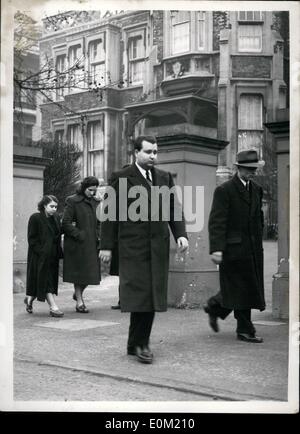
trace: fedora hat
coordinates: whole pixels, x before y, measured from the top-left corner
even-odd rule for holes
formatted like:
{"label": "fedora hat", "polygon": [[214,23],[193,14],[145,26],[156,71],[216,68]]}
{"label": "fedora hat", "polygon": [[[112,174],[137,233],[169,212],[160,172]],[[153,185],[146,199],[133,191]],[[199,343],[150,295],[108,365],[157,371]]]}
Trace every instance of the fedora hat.
{"label": "fedora hat", "polygon": [[236,156],[236,161],[234,164],[238,166],[249,167],[255,168],[262,167],[263,167],[265,163],[263,160],[259,160],[257,151],[254,149],[248,149],[250,150],[246,150],[238,152]]}

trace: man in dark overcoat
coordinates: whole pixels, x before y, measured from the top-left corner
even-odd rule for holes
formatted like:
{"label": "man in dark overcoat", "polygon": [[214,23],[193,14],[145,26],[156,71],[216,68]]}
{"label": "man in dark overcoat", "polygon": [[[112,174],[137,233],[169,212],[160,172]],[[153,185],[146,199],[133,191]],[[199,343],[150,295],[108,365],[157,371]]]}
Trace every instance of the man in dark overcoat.
{"label": "man in dark overcoat", "polygon": [[[110,185],[116,193],[116,203],[128,201],[125,205],[126,217],[124,219],[124,209],[118,206],[116,222],[109,218],[102,223],[102,232],[100,257],[105,263],[111,259],[111,253],[117,241],[119,252],[120,303],[122,312],[131,312],[127,350],[128,355],[136,355],[139,362],[146,363],[152,363],[153,355],[149,347],[149,340],[155,312],[162,312],[167,310],[167,294],[169,259],[169,247],[170,243],[169,226],[178,245],[179,251],[184,252],[188,246],[184,217],[182,212],[180,219],[174,217],[176,202],[173,195],[170,201],[162,201],[154,203],[151,193],[153,187],[166,187],[171,189],[174,185],[172,175],[168,172],[157,169],[154,166],[157,159],[157,146],[156,139],[151,136],[139,136],[134,142],[135,163],[111,175]],[[130,196],[130,192],[133,187],[140,189],[140,198],[145,200],[148,205],[147,212],[139,219],[134,218],[130,213],[136,199]]]}
{"label": "man in dark overcoat", "polygon": [[219,332],[218,318],[225,319],[233,309],[237,322],[237,339],[247,342],[260,343],[264,340],[256,335],[256,331],[251,320],[251,309],[265,310],[263,272],[263,221],[262,200],[263,192],[262,188],[254,182],[253,178],[258,167],[265,163],[258,159],[257,150],[246,150],[238,153],[236,162],[237,172],[232,179],[220,185],[215,189],[209,220],[209,234],[211,259],[214,263],[219,264],[220,292],[209,299],[204,309],[209,316],[209,324],[215,332]]}

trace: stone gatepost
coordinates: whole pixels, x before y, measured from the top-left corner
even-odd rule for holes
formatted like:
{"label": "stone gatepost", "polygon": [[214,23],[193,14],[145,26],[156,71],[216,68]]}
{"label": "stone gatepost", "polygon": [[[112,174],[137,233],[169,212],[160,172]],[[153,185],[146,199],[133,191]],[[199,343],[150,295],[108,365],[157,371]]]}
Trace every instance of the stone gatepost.
{"label": "stone gatepost", "polygon": [[[198,229],[195,223],[188,223],[189,251],[185,256],[178,254],[173,238],[171,244],[168,301],[169,306],[183,307],[198,307],[203,305],[207,298],[218,291],[219,281],[217,268],[211,261],[209,257],[209,245],[207,224],[213,196],[216,185],[216,170],[218,163],[218,153],[227,146],[228,142],[222,141],[212,137],[217,135],[212,133],[209,137],[195,134],[197,127],[186,125],[183,133],[161,135],[162,130],[156,135],[159,149],[159,162],[158,167],[172,173],[175,184],[183,188],[187,186],[193,187],[193,197],[196,198],[196,186],[201,187],[202,192],[199,197],[201,202],[197,215]],[[151,133],[150,128],[146,133]],[[197,212],[194,207],[193,213]]]}
{"label": "stone gatepost", "polygon": [[45,168],[48,163],[49,159],[42,157],[42,150],[36,147],[14,146],[13,165],[14,212],[13,232],[13,276],[13,291],[16,293],[25,291],[26,276],[27,254],[28,245],[27,240],[27,226],[30,215],[37,211],[37,205],[43,194],[43,182],[44,178],[43,173]]}
{"label": "stone gatepost", "polygon": [[275,148],[277,156],[277,170],[278,190],[277,194],[278,206],[278,271],[273,275],[272,290],[272,314],[274,318],[285,319],[289,318],[289,201],[289,183],[290,173],[289,150],[289,116],[288,109],[279,109],[276,115],[276,122],[268,123],[264,125],[273,133]]}

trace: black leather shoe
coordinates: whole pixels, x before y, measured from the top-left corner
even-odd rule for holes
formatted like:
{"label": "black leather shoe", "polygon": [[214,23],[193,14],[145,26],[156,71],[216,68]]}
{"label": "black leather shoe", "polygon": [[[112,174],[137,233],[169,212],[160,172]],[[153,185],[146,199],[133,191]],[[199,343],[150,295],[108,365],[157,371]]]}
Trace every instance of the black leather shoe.
{"label": "black leather shoe", "polygon": [[118,309],[120,309],[120,305],[118,304],[117,305],[113,305],[112,304],[111,309],[117,310]]}
{"label": "black leather shoe", "polygon": [[256,343],[262,343],[263,341],[263,339],[254,335],[254,336],[249,334],[239,333],[237,335],[237,339],[245,342]]}
{"label": "black leather shoe", "polygon": [[136,356],[139,362],[147,364],[151,364],[153,361],[153,354],[148,346],[137,346],[133,347],[127,347],[127,354]]}
{"label": "black leather shoe", "polygon": [[204,311],[208,314],[209,318],[209,324],[213,331],[215,332],[219,332],[219,328],[217,320],[217,317],[211,314],[207,305],[204,306]]}

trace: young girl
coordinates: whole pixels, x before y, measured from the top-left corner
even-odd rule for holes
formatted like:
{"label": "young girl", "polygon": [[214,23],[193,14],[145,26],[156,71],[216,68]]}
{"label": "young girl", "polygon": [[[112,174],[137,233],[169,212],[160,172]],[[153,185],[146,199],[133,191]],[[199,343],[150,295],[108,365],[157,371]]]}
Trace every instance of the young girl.
{"label": "young girl", "polygon": [[29,218],[28,227],[28,242],[27,275],[26,296],[24,302],[28,313],[32,313],[33,309],[32,305],[35,298],[43,303],[46,299],[50,308],[50,316],[55,317],[61,317],[65,314],[58,308],[54,296],[57,295],[58,286],[59,264],[59,260],[62,256],[61,242],[61,226],[59,218],[56,214],[58,201],[54,195],[45,195],[38,204],[38,208],[39,212],[35,213]]}

